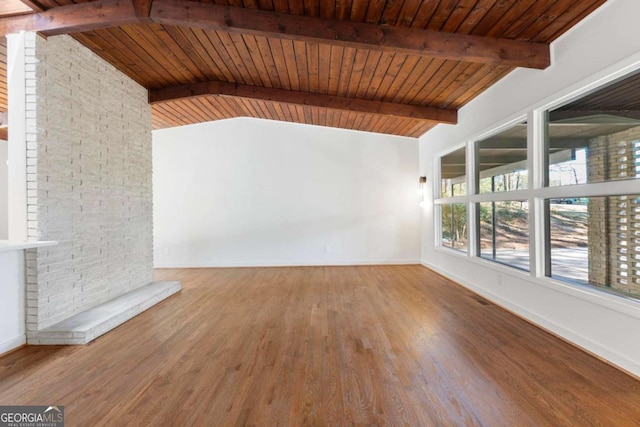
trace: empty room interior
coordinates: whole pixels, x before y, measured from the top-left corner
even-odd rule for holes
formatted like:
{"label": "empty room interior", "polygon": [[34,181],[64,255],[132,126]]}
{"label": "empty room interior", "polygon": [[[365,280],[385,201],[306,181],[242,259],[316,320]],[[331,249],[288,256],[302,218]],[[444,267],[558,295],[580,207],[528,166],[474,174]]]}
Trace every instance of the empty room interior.
{"label": "empty room interior", "polygon": [[31,406],[57,412],[67,425],[324,426],[640,426],[640,1],[629,0],[1,0],[0,11],[0,426]]}

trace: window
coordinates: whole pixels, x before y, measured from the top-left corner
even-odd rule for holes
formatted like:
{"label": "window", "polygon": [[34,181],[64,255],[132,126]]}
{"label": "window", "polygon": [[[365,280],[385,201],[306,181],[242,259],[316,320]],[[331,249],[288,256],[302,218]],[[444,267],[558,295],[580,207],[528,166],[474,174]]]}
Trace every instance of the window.
{"label": "window", "polygon": [[440,192],[442,204],[440,206],[440,226],[441,233],[440,238],[441,246],[457,250],[462,252],[466,252],[468,248],[468,234],[467,207],[466,203],[454,203],[451,198],[467,195],[466,178],[466,159],[467,151],[466,146],[448,153],[440,158]]}
{"label": "window", "polygon": [[528,189],[527,151],[527,121],[522,121],[497,134],[475,142],[476,155],[475,174],[478,183],[477,194],[489,196],[490,201],[483,201],[477,204],[477,256],[490,260],[523,270],[529,270],[529,237],[528,202],[524,200],[491,200],[496,198],[495,194]]}
{"label": "window", "polygon": [[466,189],[466,146],[453,152],[441,157],[441,197],[449,197],[462,196],[467,194]]}
{"label": "window", "polygon": [[548,139],[546,153],[548,168],[548,185],[555,186],[615,181],[640,178],[640,110],[638,106],[640,93],[640,72],[614,83],[549,112],[546,124]]}
{"label": "window", "polygon": [[527,122],[522,122],[496,135],[476,143],[477,155],[477,163],[476,170],[480,193],[504,192],[524,189],[528,188],[527,155]]}
{"label": "window", "polygon": [[588,280],[589,251],[588,246],[589,241],[588,237],[589,225],[588,211],[589,199],[563,198],[550,200],[549,208],[550,222],[550,264],[552,277],[587,284]]}
{"label": "window", "polygon": [[467,252],[467,211],[466,204],[443,204],[441,217],[442,219],[442,246]]}
{"label": "window", "polygon": [[[548,112],[545,123],[547,134],[545,156],[548,166],[546,180],[548,188],[585,184],[587,190],[580,193],[582,197],[565,192],[561,198],[550,198],[545,214],[549,224],[546,275],[559,280],[586,285],[624,296],[640,298],[640,196],[628,192],[639,185],[631,181],[640,178],[640,115],[639,111],[640,73],[636,72]],[[607,182],[605,189],[588,184]]]}
{"label": "window", "polygon": [[524,270],[529,270],[529,240],[528,217],[528,203],[524,201],[499,201],[482,203],[478,204],[479,218],[480,249],[479,253],[481,257],[509,265]]}
{"label": "window", "polygon": [[[542,278],[546,277],[614,295],[640,300],[640,70],[543,112],[533,111],[527,118],[489,137],[467,143],[466,150],[473,150],[473,164],[467,165],[465,148],[457,149],[441,157],[441,197],[434,202],[440,206],[441,246],[470,252],[473,256],[528,272],[532,276]],[[533,153],[544,152],[542,162],[529,172],[528,147]],[[527,127],[530,120],[543,133],[528,132]],[[530,228],[530,213],[539,220]],[[533,243],[537,250],[529,252]]]}
{"label": "window", "polygon": [[618,294],[640,298],[640,195],[618,195],[620,196],[594,197],[579,199],[558,199],[550,203],[550,225],[551,277],[597,287]]}

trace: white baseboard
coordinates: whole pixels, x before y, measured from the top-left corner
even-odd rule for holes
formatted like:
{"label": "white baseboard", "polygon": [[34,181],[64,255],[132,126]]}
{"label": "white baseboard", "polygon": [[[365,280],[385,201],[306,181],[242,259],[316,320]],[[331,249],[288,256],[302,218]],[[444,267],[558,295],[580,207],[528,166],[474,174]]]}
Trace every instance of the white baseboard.
{"label": "white baseboard", "polygon": [[420,261],[424,267],[428,268],[444,276],[492,302],[508,311],[565,340],[580,348],[596,357],[605,361],[617,367],[635,377],[640,378],[640,364],[624,355],[617,352],[593,340],[533,312],[528,309],[503,298],[496,294],[478,286],[460,277],[454,273],[440,269],[424,260]]}
{"label": "white baseboard", "polygon": [[0,355],[1,355],[21,346],[26,343],[26,335],[21,335],[4,341],[0,343]]}
{"label": "white baseboard", "polygon": [[409,260],[346,260],[342,261],[330,260],[308,261],[277,261],[231,262],[214,262],[170,263],[156,263],[153,268],[211,268],[254,267],[287,267],[310,266],[347,266],[370,265],[414,265],[422,263],[417,259]]}

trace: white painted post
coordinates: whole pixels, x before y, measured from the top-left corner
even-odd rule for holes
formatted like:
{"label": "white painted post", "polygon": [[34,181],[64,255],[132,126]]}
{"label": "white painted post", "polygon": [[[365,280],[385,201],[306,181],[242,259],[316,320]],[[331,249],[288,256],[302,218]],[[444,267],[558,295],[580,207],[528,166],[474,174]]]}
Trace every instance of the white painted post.
{"label": "white painted post", "polygon": [[7,71],[8,93],[8,111],[9,133],[8,156],[8,235],[10,241],[27,241],[27,201],[26,148],[26,96],[25,73],[25,32],[20,33],[7,35]]}

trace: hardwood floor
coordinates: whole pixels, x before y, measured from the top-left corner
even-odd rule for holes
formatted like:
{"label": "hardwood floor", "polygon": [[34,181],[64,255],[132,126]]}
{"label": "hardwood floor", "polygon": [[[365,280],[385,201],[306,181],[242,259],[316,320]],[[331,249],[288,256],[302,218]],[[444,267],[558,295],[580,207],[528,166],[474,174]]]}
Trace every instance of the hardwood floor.
{"label": "hardwood floor", "polygon": [[162,270],[156,272],[158,280],[182,280],[184,290],[85,347],[27,347],[0,358],[0,404],[65,404],[66,425],[271,426],[349,426],[353,425],[466,426],[615,426],[640,425],[640,382],[507,312],[421,266],[364,266],[354,267],[249,268]]}

